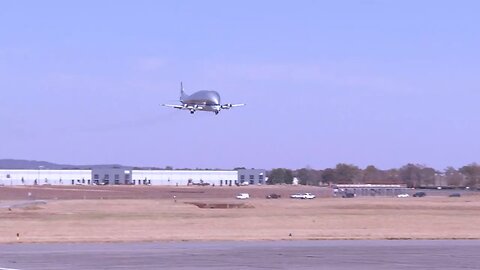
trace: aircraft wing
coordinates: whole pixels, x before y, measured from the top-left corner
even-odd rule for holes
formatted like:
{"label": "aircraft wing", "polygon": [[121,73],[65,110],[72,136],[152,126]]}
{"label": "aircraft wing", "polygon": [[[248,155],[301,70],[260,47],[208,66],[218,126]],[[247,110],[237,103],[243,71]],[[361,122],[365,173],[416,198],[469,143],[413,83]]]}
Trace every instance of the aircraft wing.
{"label": "aircraft wing", "polygon": [[179,109],[183,109],[186,108],[182,105],[176,105],[166,104],[162,104],[162,106],[163,106]]}
{"label": "aircraft wing", "polygon": [[220,106],[222,107],[220,108],[225,109],[229,109],[235,107],[245,106],[245,104],[225,104]]}
{"label": "aircraft wing", "polygon": [[162,104],[162,106],[164,106],[178,109],[193,110],[202,110],[203,108],[202,106],[194,105],[178,105],[166,104]]}

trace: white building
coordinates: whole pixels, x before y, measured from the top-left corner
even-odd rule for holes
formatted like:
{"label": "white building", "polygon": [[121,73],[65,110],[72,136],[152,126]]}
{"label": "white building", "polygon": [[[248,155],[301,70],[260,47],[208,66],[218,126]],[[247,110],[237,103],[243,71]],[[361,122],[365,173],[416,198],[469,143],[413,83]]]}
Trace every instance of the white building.
{"label": "white building", "polygon": [[34,170],[12,169],[0,169],[0,185],[70,185],[83,184],[87,185],[93,183],[91,182],[92,170],[46,170],[40,169]]}
{"label": "white building", "polygon": [[149,184],[152,185],[179,185],[198,184],[223,185],[234,185],[238,183],[238,172],[227,170],[223,171],[207,170],[132,170],[132,184],[137,185]]}
{"label": "white building", "polygon": [[231,186],[240,184],[239,179],[242,178],[242,183],[260,184],[264,184],[264,170],[242,170],[238,171],[234,170],[132,170],[121,168],[95,168],[82,170],[76,169],[69,170],[67,169],[56,170],[46,169],[0,169],[0,185],[92,185],[94,184],[105,185],[169,185],[182,186],[200,184],[205,184],[223,186]]}

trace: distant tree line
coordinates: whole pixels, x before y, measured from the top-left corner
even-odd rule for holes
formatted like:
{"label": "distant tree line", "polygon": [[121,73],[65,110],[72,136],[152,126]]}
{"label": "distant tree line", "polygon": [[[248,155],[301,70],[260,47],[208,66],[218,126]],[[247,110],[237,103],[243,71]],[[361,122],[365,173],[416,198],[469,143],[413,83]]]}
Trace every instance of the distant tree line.
{"label": "distant tree line", "polygon": [[293,170],[282,168],[275,168],[268,172],[268,184],[292,184],[295,177],[300,185],[312,185],[314,186],[336,184],[404,184],[408,187],[431,187],[435,186],[456,187],[471,187],[480,188],[480,165],[473,163],[457,169],[449,167],[442,171],[438,171],[433,168],[417,164],[408,164],[398,168],[383,170],[379,169],[372,165],[368,166],[364,169],[351,164],[340,163],[333,168],[327,168],[323,170],[318,170],[310,168],[304,168]]}

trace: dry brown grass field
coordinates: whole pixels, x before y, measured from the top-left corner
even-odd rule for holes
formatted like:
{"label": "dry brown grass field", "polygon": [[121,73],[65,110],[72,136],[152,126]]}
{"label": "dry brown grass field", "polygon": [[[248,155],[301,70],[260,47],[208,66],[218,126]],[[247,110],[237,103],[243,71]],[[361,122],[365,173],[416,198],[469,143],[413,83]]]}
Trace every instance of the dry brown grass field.
{"label": "dry brown grass field", "polygon": [[[171,189],[166,194],[182,194],[186,196],[178,196],[176,203],[172,198],[146,199],[139,198],[121,199],[65,199],[49,200],[46,204],[13,209],[0,208],[0,242],[4,243],[17,242],[16,233],[20,234],[20,242],[113,242],[140,241],[241,240],[267,240],[344,239],[480,239],[480,196],[465,196],[458,198],[451,198],[444,196],[417,198],[389,198],[385,197],[344,199],[340,198],[323,197],[312,200],[296,200],[285,198],[269,200],[259,196],[249,200],[241,201],[221,196],[216,197],[197,197],[199,189],[190,189],[188,193],[183,188],[181,193],[171,193]],[[201,209],[191,203],[244,203],[250,207],[226,209]],[[250,187],[250,194],[261,191],[269,193],[270,189]],[[185,194],[192,194],[190,198]],[[231,190],[225,189],[228,194]]]}

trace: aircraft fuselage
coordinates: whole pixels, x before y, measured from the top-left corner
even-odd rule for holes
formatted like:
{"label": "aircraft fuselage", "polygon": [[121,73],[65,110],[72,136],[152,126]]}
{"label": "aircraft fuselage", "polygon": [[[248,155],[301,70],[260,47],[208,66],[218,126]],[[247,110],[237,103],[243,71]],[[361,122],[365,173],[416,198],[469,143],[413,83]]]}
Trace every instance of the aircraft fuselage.
{"label": "aircraft fuselage", "polygon": [[183,95],[180,101],[184,106],[193,107],[201,107],[201,110],[208,111],[216,112],[220,111],[221,107],[221,102],[220,104],[221,99],[219,93],[215,91],[202,90],[189,95]]}

